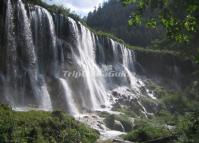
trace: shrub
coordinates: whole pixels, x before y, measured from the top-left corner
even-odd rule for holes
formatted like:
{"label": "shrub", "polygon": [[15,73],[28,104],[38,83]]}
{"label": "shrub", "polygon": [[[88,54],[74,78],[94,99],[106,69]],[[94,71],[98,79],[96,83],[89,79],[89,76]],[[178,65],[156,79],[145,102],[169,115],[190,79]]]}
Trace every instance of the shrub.
{"label": "shrub", "polygon": [[95,130],[89,128],[83,124],[76,121],[75,120],[74,118],[70,117],[63,112],[59,111],[56,111],[52,113],[48,112],[37,111],[21,112],[15,112],[13,111],[9,108],[4,106],[0,106],[0,141],[1,143],[12,142],[21,142],[26,143],[30,142],[39,143],[46,143],[50,142],[59,143],[80,143],[78,142],[87,143],[92,143],[96,141],[99,136]]}
{"label": "shrub", "polygon": [[146,124],[142,127],[140,127],[130,132],[126,135],[124,137],[125,140],[127,140],[135,142],[142,142],[151,140],[160,138],[161,137],[166,137],[170,135],[169,131],[166,128],[162,127],[157,127],[147,124]]}
{"label": "shrub", "polygon": [[120,121],[124,128],[126,132],[128,132],[132,130],[134,125],[133,122],[134,121],[130,118],[124,115],[120,115],[116,116],[116,118],[119,122]]}

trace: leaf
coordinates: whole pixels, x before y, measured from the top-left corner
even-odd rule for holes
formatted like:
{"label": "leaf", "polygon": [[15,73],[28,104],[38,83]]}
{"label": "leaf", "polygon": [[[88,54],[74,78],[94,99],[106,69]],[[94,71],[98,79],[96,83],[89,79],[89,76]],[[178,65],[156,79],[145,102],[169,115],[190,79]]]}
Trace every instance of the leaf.
{"label": "leaf", "polygon": [[187,31],[192,32],[196,32],[197,27],[197,23],[196,20],[197,22],[196,18],[190,15],[187,15],[187,16],[184,22],[184,26]]}
{"label": "leaf", "polygon": [[130,26],[135,25],[141,25],[142,21],[142,19],[141,15],[139,15],[135,14],[128,22],[128,23]]}
{"label": "leaf", "polygon": [[152,19],[147,22],[147,27],[152,28],[156,28],[157,26],[157,21],[154,19]]}
{"label": "leaf", "polygon": [[124,5],[128,5],[134,3],[136,3],[137,0],[122,0],[122,2]]}

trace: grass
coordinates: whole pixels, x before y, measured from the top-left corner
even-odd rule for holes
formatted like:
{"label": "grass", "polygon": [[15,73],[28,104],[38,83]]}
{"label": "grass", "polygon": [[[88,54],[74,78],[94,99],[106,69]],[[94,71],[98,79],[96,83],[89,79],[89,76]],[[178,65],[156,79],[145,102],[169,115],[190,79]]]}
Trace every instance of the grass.
{"label": "grass", "polygon": [[97,132],[94,130],[89,128],[85,125],[76,121],[75,120],[75,119],[71,117],[60,111],[48,112],[39,111],[19,112],[12,111],[9,107],[2,105],[0,107],[0,142],[3,143],[11,142],[15,143],[19,142],[28,143],[32,142],[33,143],[80,143],[78,142],[87,143],[93,143],[97,140],[99,136]]}

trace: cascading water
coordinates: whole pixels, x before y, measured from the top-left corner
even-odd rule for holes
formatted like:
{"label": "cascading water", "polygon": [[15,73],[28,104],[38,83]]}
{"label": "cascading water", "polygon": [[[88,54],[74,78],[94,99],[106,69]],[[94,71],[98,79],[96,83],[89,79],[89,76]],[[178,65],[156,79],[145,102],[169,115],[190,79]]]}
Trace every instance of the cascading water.
{"label": "cascading water", "polygon": [[52,54],[52,62],[49,63],[53,65],[51,67],[53,68],[49,69],[53,72],[54,76],[57,76],[58,69],[57,65],[58,67],[58,57],[57,57],[58,55],[56,46],[56,42],[55,27],[54,22],[52,17],[50,13],[45,9],[41,8],[42,13],[46,15],[48,22],[50,35],[51,43],[50,42],[51,48],[50,50]]}
{"label": "cascading water", "polygon": [[[45,9],[39,6],[25,5],[22,0],[18,0],[12,4],[10,0],[7,1],[6,16],[6,52],[6,70],[7,78],[13,80],[4,86],[4,96],[12,106],[23,108],[27,108],[30,106],[44,110],[64,109],[74,116],[78,114],[84,113],[89,111],[104,110],[110,109],[113,103],[112,95],[109,93],[119,87],[131,88],[139,97],[141,93],[139,88],[143,85],[142,81],[134,74],[134,52],[128,49],[123,45],[116,42],[114,40],[98,36],[80,23],[75,21],[71,18],[66,19],[62,16],[52,14]],[[108,77],[104,76],[104,70],[117,72],[117,71],[126,73],[126,76],[122,77]],[[66,72],[74,73],[80,77],[75,77],[65,74]],[[16,13],[17,17],[14,17],[14,10]],[[112,69],[108,69],[110,65]],[[12,86],[14,89],[10,90]]]}
{"label": "cascading water", "polygon": [[[16,85],[11,85],[11,82],[15,79],[17,74],[16,61],[16,38],[15,40],[16,36],[14,30],[14,17],[13,13],[12,5],[10,0],[7,1],[6,18],[5,26],[6,40],[6,63],[7,61],[6,68],[6,78],[7,82],[8,82],[6,86],[12,86],[13,89],[13,91]],[[7,96],[5,97],[8,102],[9,100],[11,105],[13,101],[14,100],[12,96],[10,96],[8,87],[7,89],[6,87],[4,90],[4,92]],[[13,93],[15,93],[14,90]]]}
{"label": "cascading water", "polygon": [[[36,54],[35,52],[35,48],[33,43],[32,32],[30,26],[30,21],[27,14],[27,11],[26,11],[24,3],[20,0],[18,0],[18,8],[19,10],[18,15],[19,19],[21,19],[23,24],[21,25],[22,31],[21,31],[23,35],[25,42],[24,41],[25,47],[25,49],[22,49],[25,51],[24,54],[27,61],[26,65],[31,67],[33,69],[31,70],[33,74],[36,74],[33,72],[37,72],[35,70],[37,69],[35,69],[37,62]],[[32,75],[34,76],[36,75]]]}
{"label": "cascading water", "polygon": [[13,17],[14,19],[13,11],[12,7],[11,2],[10,0],[7,1],[6,19],[6,23],[5,26],[6,24],[5,33],[7,34],[6,38],[7,42],[5,43],[7,43],[6,50],[7,48],[7,53],[5,54],[9,55],[7,57],[7,75],[13,76],[14,79],[16,76],[16,38],[15,40],[16,36],[14,30],[14,22]]}
{"label": "cascading water", "polygon": [[122,55],[123,59],[123,66],[128,78],[129,78],[130,86],[131,88],[138,92],[139,92],[139,86],[141,86],[137,83],[139,82],[136,76],[135,77],[135,73],[133,73],[130,71],[130,67],[131,69],[134,65],[133,60],[134,55],[132,54],[133,52],[128,49],[125,49],[127,48],[121,46]]}
{"label": "cascading water", "polygon": [[52,109],[52,105],[49,93],[47,87],[46,83],[43,83],[42,87],[41,85],[41,92],[42,96],[41,99],[42,103],[41,108],[42,109],[46,111],[52,111],[53,107]]}
{"label": "cascading water", "polygon": [[[0,47],[1,52],[0,57],[6,58],[0,61],[0,90],[3,91],[0,95],[2,99],[0,102],[10,104],[15,110],[24,111],[35,109],[48,111],[55,110],[64,110],[77,119],[86,123],[99,131],[106,138],[112,138],[123,133],[111,130],[103,125],[104,119],[98,116],[96,111],[106,111],[112,114],[119,114],[111,110],[123,100],[135,101],[136,107],[139,106],[139,111],[147,117],[149,113],[140,99],[143,95],[140,88],[145,86],[143,81],[135,75],[135,58],[134,51],[128,49],[123,45],[111,39],[97,35],[84,26],[79,22],[75,21],[71,18],[67,18],[62,15],[53,14],[41,7],[23,3],[22,0],[11,1],[7,0],[5,4],[6,8],[5,14],[6,20],[4,24],[5,29],[4,42],[3,48]],[[146,92],[151,99],[156,99],[151,92],[147,88]],[[125,131],[124,127],[121,123],[116,121],[123,131]]]}
{"label": "cascading water", "polygon": [[79,114],[79,112],[76,106],[75,102],[73,98],[72,92],[68,84],[65,79],[59,78],[61,79],[59,79],[62,85],[63,85],[65,97],[68,104],[69,113],[74,116]]}
{"label": "cascading water", "polygon": [[[102,77],[102,72],[101,70],[96,63],[95,58],[95,38],[93,33],[92,33],[86,28],[79,23],[80,29],[82,31],[79,31],[78,26],[76,22],[70,18],[69,19],[69,20],[71,23],[73,31],[75,34],[77,40],[77,44],[76,44],[78,51],[78,53],[79,54],[75,55],[75,59],[78,65],[84,74],[85,74],[83,78],[85,83],[88,88],[89,94],[86,98],[90,98],[92,104],[90,108],[95,110],[100,108],[101,105],[106,105],[107,98],[106,95],[106,90],[104,86],[104,80]],[[87,106],[83,103],[84,105],[82,106]]]}

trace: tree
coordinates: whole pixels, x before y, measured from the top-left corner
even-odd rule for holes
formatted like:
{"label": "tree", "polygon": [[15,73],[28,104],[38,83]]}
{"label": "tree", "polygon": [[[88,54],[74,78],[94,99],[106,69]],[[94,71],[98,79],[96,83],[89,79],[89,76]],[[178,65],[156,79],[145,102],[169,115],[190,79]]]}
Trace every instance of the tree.
{"label": "tree", "polygon": [[[160,24],[167,30],[167,34],[169,38],[175,39],[176,41],[181,42],[188,41],[192,39],[195,33],[199,32],[199,1],[197,0],[122,0],[123,4],[127,5],[132,4],[136,5],[137,11],[133,13],[130,19],[129,20],[129,24],[131,25],[144,23],[148,27],[154,28],[159,24]],[[147,19],[146,18],[142,18],[143,11],[147,9],[151,9],[149,10],[158,12],[158,14],[152,16]]]}
{"label": "tree", "polygon": [[[195,61],[199,62],[199,49],[198,45],[199,27],[199,1],[197,0],[121,0],[124,5],[132,5],[132,4],[136,6],[136,11],[133,11],[131,16],[129,20],[129,25],[138,25],[143,24],[147,27],[155,28],[158,24],[159,25],[163,26],[166,31],[168,39],[174,40],[179,43],[184,43],[188,45],[187,47],[191,47],[190,46],[195,50],[191,53],[195,55],[189,55],[189,56],[194,58]],[[147,19],[142,17],[145,10],[149,10],[157,13],[156,15],[152,15]]]}
{"label": "tree", "polygon": [[[97,30],[106,32],[111,33],[125,41],[126,43],[131,44],[135,46],[141,46],[146,47],[150,45],[152,41],[157,40],[155,39],[160,39],[165,36],[165,32],[160,28],[151,29],[143,26],[144,25],[138,25],[134,27],[130,27],[128,24],[129,15],[130,15],[133,10],[134,12],[134,6],[130,5],[126,7],[123,6],[120,0],[108,0],[108,1],[102,4],[102,6],[97,8],[94,12],[90,12],[88,15],[87,20],[87,24],[91,27]],[[147,17],[152,14],[147,12],[144,17]]]}

